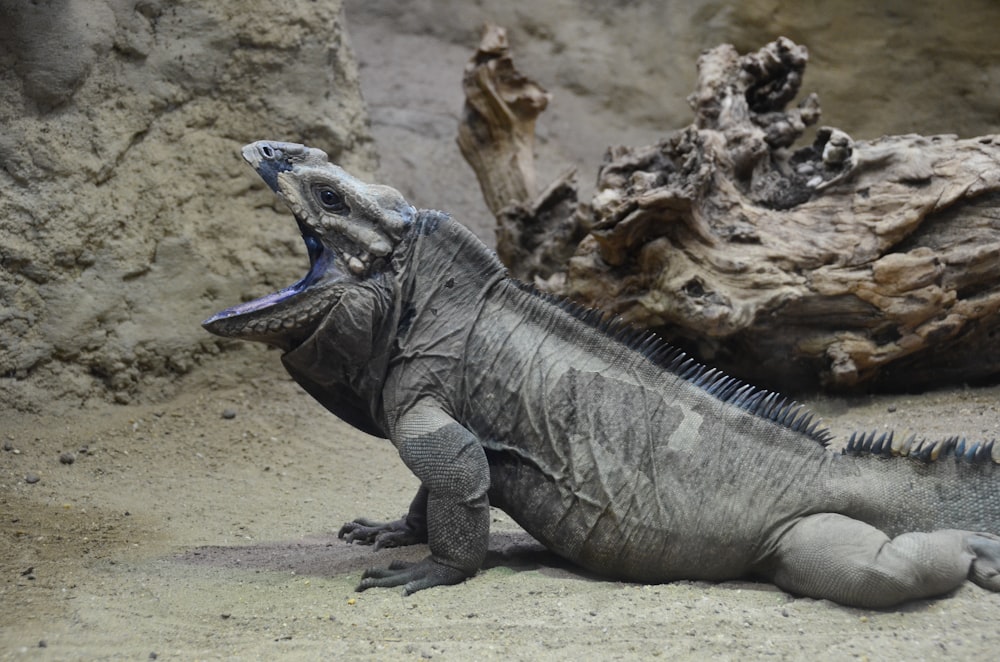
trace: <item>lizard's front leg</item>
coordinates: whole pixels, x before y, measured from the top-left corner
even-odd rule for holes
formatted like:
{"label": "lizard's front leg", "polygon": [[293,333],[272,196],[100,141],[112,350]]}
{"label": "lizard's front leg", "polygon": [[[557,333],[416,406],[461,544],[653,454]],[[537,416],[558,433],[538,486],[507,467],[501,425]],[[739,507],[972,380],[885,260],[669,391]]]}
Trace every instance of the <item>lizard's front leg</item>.
{"label": "lizard's front leg", "polygon": [[489,531],[489,505],[487,495],[490,482],[489,466],[480,440],[435,405],[427,404],[414,407],[396,422],[393,439],[404,462],[418,478],[427,494],[426,509],[427,537],[431,555],[418,563],[397,562],[386,568],[371,569],[365,572],[358,587],[359,591],[374,587],[403,586],[406,595],[433,586],[459,583],[477,572],[486,556]]}

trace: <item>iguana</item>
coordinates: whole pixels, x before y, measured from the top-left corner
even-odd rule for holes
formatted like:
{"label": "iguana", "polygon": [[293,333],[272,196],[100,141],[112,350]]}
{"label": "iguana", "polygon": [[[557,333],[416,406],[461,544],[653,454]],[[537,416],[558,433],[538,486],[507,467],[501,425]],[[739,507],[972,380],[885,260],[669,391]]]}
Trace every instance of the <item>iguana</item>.
{"label": "iguana", "polygon": [[477,573],[487,552],[491,505],[502,509],[541,543],[572,562],[608,578],[650,583],[684,579],[721,580],[749,576],[765,578],[791,593],[873,608],[946,593],[968,579],[992,591],[1000,590],[1000,484],[992,443],[932,442],[883,434],[854,434],[841,452],[827,448],[833,436],[802,406],[701,365],[663,342],[593,311],[542,294],[508,277],[502,264],[471,232],[442,212],[414,209],[394,188],[365,184],[331,163],[323,151],[297,144],[263,141],[245,146],[242,155],[294,213],[312,266],[302,280],[284,290],[224,310],[202,323],[210,333],[277,345],[289,374],[332,413],[367,433],[389,439],[421,485],[404,518],[384,524],[358,518],[339,530],[345,540],[382,547],[429,543],[427,559],[365,571],[357,590],[403,585],[405,593],[460,582]]}

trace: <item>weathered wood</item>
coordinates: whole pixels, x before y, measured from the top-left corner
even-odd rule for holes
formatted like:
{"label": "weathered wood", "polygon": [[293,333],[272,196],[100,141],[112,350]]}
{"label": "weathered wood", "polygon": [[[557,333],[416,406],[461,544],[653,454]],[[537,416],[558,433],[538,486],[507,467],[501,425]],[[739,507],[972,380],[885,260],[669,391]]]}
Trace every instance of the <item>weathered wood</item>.
{"label": "weathered wood", "polygon": [[[788,389],[868,386],[901,389],[996,378],[1000,369],[1000,136],[959,141],[955,136],[895,136],[856,142],[840,129],[820,127],[811,146],[791,148],[820,114],[818,98],[810,94],[792,110],[785,107],[798,93],[808,56],[805,48],[782,37],[757,52],[740,56],[732,46],[721,46],[701,55],[697,91],[688,99],[695,113],[694,123],[651,146],[610,148],[599,171],[598,188],[591,205],[569,204],[576,196],[568,179],[558,182],[561,203],[543,219],[526,186],[494,210],[501,224],[498,252],[515,275],[547,289],[615,313],[631,323],[654,329],[728,371],[757,382]],[[469,158],[481,181],[511,180],[531,171],[523,159],[513,159],[508,146],[494,142],[489,158]],[[559,266],[552,256],[571,256]]]}
{"label": "weathered wood", "polygon": [[577,198],[573,170],[567,171],[538,196],[534,166],[535,120],[547,106],[550,96],[541,86],[517,72],[511,58],[505,29],[487,24],[476,53],[465,69],[463,83],[466,98],[457,139],[461,152],[476,173],[487,205],[498,221],[497,234],[498,255],[505,264],[519,264],[535,277],[543,278],[565,270],[565,265],[583,234],[576,212]]}

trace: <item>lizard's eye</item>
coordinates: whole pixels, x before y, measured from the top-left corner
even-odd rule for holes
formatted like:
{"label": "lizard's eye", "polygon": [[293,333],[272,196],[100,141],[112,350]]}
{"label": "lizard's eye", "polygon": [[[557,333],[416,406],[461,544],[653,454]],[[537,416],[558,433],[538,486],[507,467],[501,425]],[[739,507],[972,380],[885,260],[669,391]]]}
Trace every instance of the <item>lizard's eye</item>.
{"label": "lizard's eye", "polygon": [[325,185],[317,185],[313,187],[313,194],[319,204],[326,210],[339,215],[346,215],[351,211],[339,194],[330,187]]}

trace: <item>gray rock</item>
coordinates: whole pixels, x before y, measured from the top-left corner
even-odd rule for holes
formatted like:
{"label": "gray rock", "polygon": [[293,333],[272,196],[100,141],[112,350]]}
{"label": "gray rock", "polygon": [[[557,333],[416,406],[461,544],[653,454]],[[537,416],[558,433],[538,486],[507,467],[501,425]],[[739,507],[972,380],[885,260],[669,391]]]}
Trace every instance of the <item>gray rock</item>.
{"label": "gray rock", "polygon": [[157,394],[220,347],[197,324],[221,303],[272,288],[261,279],[277,275],[289,284],[303,275],[307,261],[293,225],[271,211],[267,194],[242,170],[237,158],[239,145],[264,137],[304,140],[323,147],[348,167],[369,173],[375,165],[354,60],[344,34],[339,2],[292,1],[271,7],[266,13],[250,12],[240,0],[153,1],[71,0],[61,3],[0,0],[0,259],[0,376],[0,399],[22,409],[68,398],[78,402],[95,397],[120,403],[135,402],[143,387],[158,383]]}

